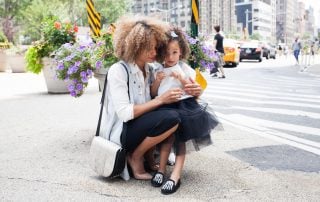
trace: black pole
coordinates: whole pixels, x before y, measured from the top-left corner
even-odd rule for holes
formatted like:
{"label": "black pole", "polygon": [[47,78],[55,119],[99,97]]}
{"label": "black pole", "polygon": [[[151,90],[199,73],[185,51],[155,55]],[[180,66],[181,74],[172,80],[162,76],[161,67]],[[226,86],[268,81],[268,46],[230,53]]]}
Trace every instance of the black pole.
{"label": "black pole", "polygon": [[[199,15],[199,1],[197,0],[191,0],[191,30],[191,37],[195,38],[198,37],[198,33]],[[198,67],[198,65],[196,61],[190,61],[190,66],[194,69]]]}

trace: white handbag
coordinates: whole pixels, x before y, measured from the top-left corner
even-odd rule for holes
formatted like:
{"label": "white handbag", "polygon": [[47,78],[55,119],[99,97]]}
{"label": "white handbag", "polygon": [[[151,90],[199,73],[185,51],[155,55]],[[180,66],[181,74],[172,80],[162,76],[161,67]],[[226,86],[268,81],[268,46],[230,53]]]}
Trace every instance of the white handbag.
{"label": "white handbag", "polygon": [[92,168],[97,174],[102,176],[111,178],[119,176],[122,172],[125,166],[125,161],[126,153],[124,149],[119,145],[99,136],[95,136],[91,144],[90,153],[90,163]]}
{"label": "white handbag", "polygon": [[[107,83],[107,74],[106,77],[101,100],[101,106],[96,134],[91,144],[90,151],[89,156],[90,154],[90,165],[93,170],[99,175],[109,178],[113,178],[119,176],[125,168],[126,162],[126,150],[122,146],[110,141],[110,135],[108,139],[99,136],[103,107],[105,96],[105,91]],[[129,85],[129,80],[129,76],[127,68],[122,62],[120,62],[124,67],[126,71],[128,76],[127,85]],[[122,133],[126,135],[126,123],[123,123]]]}

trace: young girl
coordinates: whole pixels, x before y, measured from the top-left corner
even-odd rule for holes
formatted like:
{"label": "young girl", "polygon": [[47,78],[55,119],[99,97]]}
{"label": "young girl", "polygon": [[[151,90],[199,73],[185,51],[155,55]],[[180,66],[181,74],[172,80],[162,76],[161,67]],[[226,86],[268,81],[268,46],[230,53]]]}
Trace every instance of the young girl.
{"label": "young girl", "polygon": [[[185,92],[183,94],[178,96],[181,101],[161,106],[158,110],[166,110],[170,109],[179,113],[181,121],[177,130],[175,133],[175,141],[176,159],[173,171],[169,179],[164,183],[165,164],[161,161],[166,161],[170,151],[163,151],[162,146],[160,150],[160,167],[151,180],[151,184],[156,187],[160,187],[163,183],[161,190],[162,194],[170,194],[175,192],[179,187],[181,174],[185,159],[186,149],[186,143],[188,140],[192,140],[196,150],[199,150],[199,146],[205,145],[209,145],[212,143],[210,133],[213,128],[217,126],[218,122],[214,117],[214,116],[207,112],[203,106],[199,105],[196,98]],[[169,41],[167,46],[167,50],[164,63],[164,67],[159,67],[156,71],[155,80],[151,86],[151,94],[153,97],[160,96],[169,89],[176,88],[184,89],[185,86],[191,83],[194,83],[193,78],[195,78],[195,71],[185,63],[179,60],[186,59],[190,52],[187,40],[186,40],[182,31],[178,28],[174,27],[167,34]]]}

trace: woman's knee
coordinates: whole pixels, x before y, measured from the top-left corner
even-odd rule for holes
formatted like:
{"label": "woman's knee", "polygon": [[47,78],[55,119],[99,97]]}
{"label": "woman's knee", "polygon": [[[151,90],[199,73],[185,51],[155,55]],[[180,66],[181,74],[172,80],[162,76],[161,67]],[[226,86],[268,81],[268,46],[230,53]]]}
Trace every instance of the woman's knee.
{"label": "woman's knee", "polygon": [[164,125],[168,125],[170,128],[180,123],[181,121],[179,114],[179,113],[173,110],[168,110],[163,117],[162,122]]}

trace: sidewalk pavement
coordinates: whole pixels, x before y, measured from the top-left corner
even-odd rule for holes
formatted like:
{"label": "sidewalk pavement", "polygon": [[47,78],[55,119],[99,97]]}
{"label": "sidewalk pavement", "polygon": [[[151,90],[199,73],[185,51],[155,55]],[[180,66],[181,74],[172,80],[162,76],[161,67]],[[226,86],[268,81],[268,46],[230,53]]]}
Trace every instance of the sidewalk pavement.
{"label": "sidewalk pavement", "polygon": [[[267,169],[262,169],[250,162],[241,161],[237,156],[243,149],[257,147],[257,142],[262,147],[278,146],[277,143],[240,130],[224,124],[224,131],[220,131],[213,134],[214,144],[200,151],[188,154],[182,178],[182,184],[177,193],[169,196],[162,196],[159,188],[152,188],[149,181],[139,181],[132,179],[127,182],[120,179],[108,180],[97,176],[90,168],[88,154],[91,141],[94,135],[98,117],[100,96],[97,81],[92,79],[85,94],[79,98],[73,98],[66,94],[61,95],[47,94],[44,80],[42,76],[28,73],[20,74],[0,73],[0,112],[1,116],[0,127],[0,201],[144,201],[161,201],[165,200],[172,201],[212,201],[216,200],[241,201],[317,201],[320,195],[319,191],[320,181],[319,173],[307,173],[291,170],[283,170],[275,168]],[[255,152],[251,154],[258,157],[263,153]]]}

